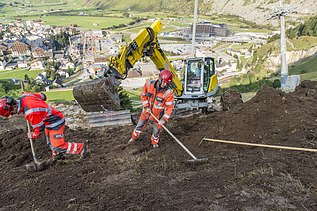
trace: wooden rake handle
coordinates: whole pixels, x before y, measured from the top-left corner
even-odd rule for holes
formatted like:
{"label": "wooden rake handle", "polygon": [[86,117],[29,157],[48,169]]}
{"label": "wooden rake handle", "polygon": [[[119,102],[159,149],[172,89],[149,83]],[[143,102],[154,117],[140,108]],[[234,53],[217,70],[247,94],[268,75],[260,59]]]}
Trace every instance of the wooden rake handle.
{"label": "wooden rake handle", "polygon": [[201,142],[203,141],[214,142],[230,144],[241,145],[249,146],[260,147],[272,148],[279,149],[293,150],[302,151],[313,152],[317,152],[317,149],[303,148],[292,147],[284,146],[271,145],[259,144],[243,142],[231,141],[222,140],[214,139],[203,138]]}
{"label": "wooden rake handle", "polygon": [[[163,125],[162,126],[174,139],[190,156],[195,160],[197,160],[197,157],[192,154],[177,138]],[[149,112],[156,121],[158,122],[160,121],[156,118],[152,112]]]}

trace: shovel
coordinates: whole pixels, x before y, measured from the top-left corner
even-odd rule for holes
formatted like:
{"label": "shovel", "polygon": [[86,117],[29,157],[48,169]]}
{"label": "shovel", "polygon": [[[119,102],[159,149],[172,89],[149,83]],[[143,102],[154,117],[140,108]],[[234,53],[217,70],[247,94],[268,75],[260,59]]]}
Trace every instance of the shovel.
{"label": "shovel", "polygon": [[[35,172],[44,170],[49,164],[49,162],[47,161],[41,161],[41,162],[37,160],[33,144],[33,142],[32,138],[30,138],[31,152],[32,150],[33,159],[34,163],[26,164],[26,170],[30,172]],[[27,122],[28,132],[30,132],[30,127],[29,122]]]}
{"label": "shovel", "polygon": [[[188,154],[193,158],[185,161],[187,162],[190,163],[202,163],[207,161],[209,159],[207,158],[198,158],[189,151],[173,134],[163,125],[162,126],[174,139]],[[149,112],[156,121],[159,122],[159,121],[154,115],[152,112]]]}
{"label": "shovel", "polygon": [[[33,144],[33,142],[32,138],[30,138],[30,142],[32,154],[34,163],[28,164],[26,164],[26,170],[30,172],[35,172],[44,170],[49,164],[49,161],[41,161],[41,162],[37,160]],[[23,80],[21,80],[21,84],[22,92],[24,92],[24,84]],[[30,133],[30,125],[28,121],[27,122],[28,133]]]}

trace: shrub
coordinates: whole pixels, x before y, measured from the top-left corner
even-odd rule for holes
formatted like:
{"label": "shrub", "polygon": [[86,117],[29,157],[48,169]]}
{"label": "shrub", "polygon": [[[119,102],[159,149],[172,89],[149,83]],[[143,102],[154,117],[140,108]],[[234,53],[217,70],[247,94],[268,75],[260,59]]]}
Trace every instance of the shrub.
{"label": "shrub", "polygon": [[120,86],[119,86],[118,90],[119,94],[120,104],[122,110],[129,109],[127,110],[131,110],[133,108],[131,99],[130,98],[127,92]]}

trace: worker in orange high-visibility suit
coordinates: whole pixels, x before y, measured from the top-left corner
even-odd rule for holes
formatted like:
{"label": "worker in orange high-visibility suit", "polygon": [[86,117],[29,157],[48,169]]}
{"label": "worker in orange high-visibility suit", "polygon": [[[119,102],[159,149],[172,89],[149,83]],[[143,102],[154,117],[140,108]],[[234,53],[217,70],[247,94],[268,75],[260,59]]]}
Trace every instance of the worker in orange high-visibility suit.
{"label": "worker in orange high-visibility suit", "polygon": [[0,115],[6,117],[17,114],[22,113],[33,128],[33,132],[28,132],[28,138],[37,139],[43,131],[45,131],[46,139],[48,144],[52,151],[52,160],[60,158],[62,154],[78,154],[82,159],[86,154],[86,150],[83,143],[78,143],[66,142],[64,136],[65,120],[63,114],[59,111],[50,106],[45,102],[46,98],[45,94],[41,93],[32,93],[24,92],[22,96],[17,100],[7,96],[0,99]]}
{"label": "worker in orange high-visibility suit", "polygon": [[[151,137],[151,143],[154,148],[158,147],[160,131],[162,125],[168,122],[174,109],[174,95],[172,89],[168,86],[172,81],[172,77],[173,77],[172,73],[168,70],[161,70],[158,80],[151,80],[147,81],[143,87],[143,90],[141,94],[141,98],[143,109],[140,117],[136,127],[133,132],[129,143],[133,142],[138,137],[148,121],[148,120],[153,121],[153,133]],[[151,111],[159,121],[157,122],[150,114]]]}

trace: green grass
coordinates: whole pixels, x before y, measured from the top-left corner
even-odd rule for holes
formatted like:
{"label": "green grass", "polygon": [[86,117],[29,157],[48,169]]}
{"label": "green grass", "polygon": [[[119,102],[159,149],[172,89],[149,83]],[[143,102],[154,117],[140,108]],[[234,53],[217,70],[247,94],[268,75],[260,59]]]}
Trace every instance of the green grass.
{"label": "green grass", "polygon": [[138,33],[140,30],[145,28],[146,27],[150,27],[152,23],[150,22],[141,21],[140,23],[134,24],[134,25],[119,29],[114,29],[114,31],[120,33],[118,32],[123,32],[128,33],[126,32],[133,33]]}
{"label": "green grass", "polygon": [[136,100],[140,101],[141,97],[140,99],[141,92],[141,89],[139,90],[125,90],[128,94],[131,100],[133,100],[138,101]]}
{"label": "green grass", "polygon": [[229,47],[233,49],[231,50],[233,50],[237,51],[241,49],[248,49],[255,44],[251,43],[243,43],[241,44],[234,44]]}
{"label": "green grass", "polygon": [[26,74],[30,77],[32,78],[36,78],[36,76],[40,73],[44,71],[42,70],[30,70],[14,69],[16,70],[12,70],[0,71],[0,79],[14,79],[12,78],[20,79],[24,79],[24,77]]}
{"label": "green grass", "polygon": [[46,94],[48,102],[49,101],[69,101],[74,100],[74,96],[73,95],[72,90],[50,90],[52,91],[44,92]]}
{"label": "green grass", "polygon": [[311,48],[316,46],[317,44],[317,37],[312,37],[305,36],[301,37],[290,40],[292,42],[293,46],[288,43],[287,48],[290,50],[307,50]]}
{"label": "green grass", "polygon": [[301,81],[306,80],[317,81],[317,71],[315,72],[313,72],[302,74],[300,76]]}
{"label": "green grass", "polygon": [[299,64],[295,64],[290,66],[289,71],[292,74],[300,74],[312,72],[317,72],[317,56],[309,58],[308,58],[301,63]]}
{"label": "green grass", "polygon": [[292,75],[296,74],[297,75],[299,74],[301,78],[301,82],[303,80],[317,80],[317,56],[313,56],[305,59],[301,61],[301,63],[290,65],[289,69],[289,73]]}

